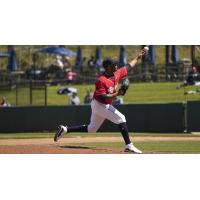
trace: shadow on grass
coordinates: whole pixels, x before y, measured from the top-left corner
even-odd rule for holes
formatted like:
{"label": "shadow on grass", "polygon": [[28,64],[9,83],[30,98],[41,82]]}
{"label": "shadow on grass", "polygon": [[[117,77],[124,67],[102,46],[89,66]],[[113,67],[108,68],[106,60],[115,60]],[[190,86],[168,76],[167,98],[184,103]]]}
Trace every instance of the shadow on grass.
{"label": "shadow on grass", "polygon": [[90,147],[80,146],[61,146],[59,147],[64,148],[77,149],[96,149],[94,147]]}
{"label": "shadow on grass", "polygon": [[60,146],[60,148],[73,149],[85,149],[97,151],[108,151],[106,152],[112,151],[106,148],[93,147],[81,146]]}

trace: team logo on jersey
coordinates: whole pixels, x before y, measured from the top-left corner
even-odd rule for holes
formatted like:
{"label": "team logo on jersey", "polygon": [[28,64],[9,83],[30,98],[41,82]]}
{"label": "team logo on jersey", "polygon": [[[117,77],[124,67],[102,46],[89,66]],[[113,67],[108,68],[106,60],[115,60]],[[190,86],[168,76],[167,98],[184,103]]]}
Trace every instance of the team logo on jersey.
{"label": "team logo on jersey", "polygon": [[111,95],[114,91],[114,87],[109,87],[108,90],[108,91]]}

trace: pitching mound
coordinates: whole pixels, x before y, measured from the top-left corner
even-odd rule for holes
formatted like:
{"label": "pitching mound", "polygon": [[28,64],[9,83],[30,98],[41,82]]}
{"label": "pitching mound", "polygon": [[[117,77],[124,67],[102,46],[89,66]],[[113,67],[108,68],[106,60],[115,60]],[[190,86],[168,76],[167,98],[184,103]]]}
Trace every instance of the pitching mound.
{"label": "pitching mound", "polygon": [[[100,147],[91,146],[87,146],[88,143],[117,142],[121,142],[123,145],[123,139],[120,137],[96,137],[84,138],[78,137],[76,138],[62,138],[59,142],[55,143],[52,138],[40,139],[4,139],[0,140],[0,154],[122,154],[124,149],[122,148]],[[132,138],[133,141],[141,142],[143,141],[147,142],[148,141],[200,141],[200,137],[139,137],[141,136]],[[155,153],[153,152],[143,152],[146,153]],[[155,152],[158,153],[160,152]]]}

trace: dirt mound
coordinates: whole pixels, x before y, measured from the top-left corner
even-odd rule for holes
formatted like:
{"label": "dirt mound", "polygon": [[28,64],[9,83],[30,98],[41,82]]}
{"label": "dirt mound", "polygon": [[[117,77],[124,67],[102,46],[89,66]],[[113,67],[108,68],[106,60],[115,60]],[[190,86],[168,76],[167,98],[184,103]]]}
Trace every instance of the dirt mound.
{"label": "dirt mound", "polygon": [[[81,144],[87,143],[91,143],[112,142],[122,142],[123,144],[123,139],[120,137],[98,137],[84,138],[78,137],[76,138],[62,138],[59,142],[55,143],[52,138],[38,139],[4,139],[0,140],[0,154],[120,154],[124,153],[123,148],[97,147],[89,147]],[[137,142],[160,141],[199,141],[200,137],[185,137],[187,136],[181,137],[153,137],[147,136],[145,137],[139,136],[132,138],[132,140]],[[152,152],[144,152],[147,153],[154,153]]]}

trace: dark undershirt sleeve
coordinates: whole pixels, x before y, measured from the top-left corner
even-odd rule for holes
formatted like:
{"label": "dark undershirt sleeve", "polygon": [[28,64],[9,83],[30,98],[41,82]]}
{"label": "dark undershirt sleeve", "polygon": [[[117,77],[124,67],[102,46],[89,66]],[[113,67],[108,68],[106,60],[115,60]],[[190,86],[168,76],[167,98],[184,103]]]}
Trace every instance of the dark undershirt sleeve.
{"label": "dark undershirt sleeve", "polygon": [[132,69],[131,65],[129,63],[125,65],[125,66],[127,70],[127,72],[130,72]]}
{"label": "dark undershirt sleeve", "polygon": [[104,100],[112,98],[114,98],[106,94],[103,94],[98,96],[103,100]]}

